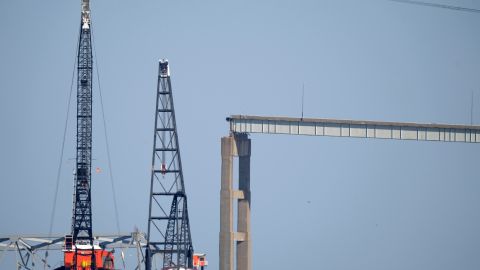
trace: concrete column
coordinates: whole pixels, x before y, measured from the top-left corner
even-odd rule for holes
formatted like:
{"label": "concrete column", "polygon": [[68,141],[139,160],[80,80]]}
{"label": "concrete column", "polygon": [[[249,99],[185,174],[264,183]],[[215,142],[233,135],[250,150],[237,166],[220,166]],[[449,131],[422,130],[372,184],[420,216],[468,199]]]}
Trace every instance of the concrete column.
{"label": "concrete column", "polygon": [[250,206],[251,202],[250,181],[250,165],[251,145],[251,141],[246,134],[235,135],[235,139],[237,154],[239,158],[239,190],[242,195],[238,198],[237,225],[237,230],[242,239],[237,239],[237,259],[236,257],[237,270],[252,270],[252,256],[250,230]]}
{"label": "concrete column", "polygon": [[233,230],[233,189],[232,191],[233,183],[233,168],[234,142],[233,136],[221,138],[221,156],[222,160],[221,171],[221,180],[220,203],[220,223],[219,246],[219,270],[233,270],[233,264],[234,260],[233,253],[235,234]]}

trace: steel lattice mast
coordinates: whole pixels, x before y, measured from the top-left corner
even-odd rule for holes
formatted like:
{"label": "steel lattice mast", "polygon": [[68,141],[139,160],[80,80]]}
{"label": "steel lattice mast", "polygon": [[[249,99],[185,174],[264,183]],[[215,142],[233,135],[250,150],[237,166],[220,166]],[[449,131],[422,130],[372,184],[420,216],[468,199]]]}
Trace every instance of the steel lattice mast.
{"label": "steel lattice mast", "polygon": [[[74,244],[89,244],[93,246],[91,199],[91,171],[92,149],[92,64],[93,66],[90,21],[90,15],[89,0],[82,0],[82,13],[80,35],[78,47],[77,64],[77,113],[76,164],[75,179],[74,183],[75,187],[73,212],[72,223],[72,236]],[[93,252],[92,253],[92,262],[95,263]]]}
{"label": "steel lattice mast", "polygon": [[154,142],[153,148],[151,182],[150,194],[148,228],[146,255],[146,270],[151,269],[153,256],[157,254],[162,256],[163,266],[176,269],[192,267],[192,261],[193,249],[190,231],[187,204],[187,197],[185,191],[176,124],[168,61],[160,59],[159,68],[155,117]]}

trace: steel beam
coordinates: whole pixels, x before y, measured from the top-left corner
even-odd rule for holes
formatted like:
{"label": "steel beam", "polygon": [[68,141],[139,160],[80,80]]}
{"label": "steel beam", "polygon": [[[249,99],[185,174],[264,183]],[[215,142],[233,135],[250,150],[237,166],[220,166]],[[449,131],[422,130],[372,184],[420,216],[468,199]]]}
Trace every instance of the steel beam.
{"label": "steel beam", "polygon": [[[52,236],[34,235],[14,235],[10,236],[2,236],[0,239],[0,251],[14,251],[18,249],[23,250],[29,250],[33,252],[37,250],[62,250],[64,247],[64,236],[56,235]],[[95,241],[98,241],[99,246],[106,248],[135,248],[138,244],[143,247],[146,246],[145,234],[141,232],[133,232],[130,234],[120,234],[98,235],[93,237]],[[18,242],[20,245],[16,246]]]}
{"label": "steel beam", "polygon": [[418,123],[396,122],[366,121],[313,118],[268,117],[260,116],[232,115],[226,119],[230,124],[230,131],[234,133],[254,133],[277,134],[300,135],[321,136],[344,137],[387,139],[451,142],[480,143],[480,126],[472,125],[437,124],[433,123],[426,124]]}

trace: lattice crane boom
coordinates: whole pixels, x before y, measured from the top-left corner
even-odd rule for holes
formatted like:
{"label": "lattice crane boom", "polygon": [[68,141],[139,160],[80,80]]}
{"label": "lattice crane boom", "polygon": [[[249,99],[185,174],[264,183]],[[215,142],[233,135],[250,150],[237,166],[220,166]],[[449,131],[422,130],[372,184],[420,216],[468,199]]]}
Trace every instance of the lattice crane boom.
{"label": "lattice crane boom", "polygon": [[146,269],[152,269],[152,257],[157,254],[161,255],[164,269],[179,269],[192,268],[193,248],[188,215],[187,200],[184,183],[178,138],[169,68],[167,60],[160,60],[159,67],[155,116],[154,143],[153,148],[151,182],[146,257]]}
{"label": "lattice crane boom", "polygon": [[80,241],[87,243],[93,244],[91,201],[91,172],[92,150],[92,65],[93,67],[91,36],[89,0],[82,0],[82,16],[77,58],[77,120],[76,159],[74,204],[73,208],[72,227],[72,231],[73,243]]}
{"label": "lattice crane boom", "polygon": [[76,139],[76,165],[74,177],[74,193],[71,235],[65,236],[64,249],[64,266],[58,269],[83,269],[87,270],[102,269],[114,269],[114,258],[113,253],[105,250],[98,245],[94,240],[92,225],[91,173],[92,157],[92,83],[93,65],[92,42],[90,11],[90,4],[89,0],[81,0],[81,17],[77,59],[77,116]]}

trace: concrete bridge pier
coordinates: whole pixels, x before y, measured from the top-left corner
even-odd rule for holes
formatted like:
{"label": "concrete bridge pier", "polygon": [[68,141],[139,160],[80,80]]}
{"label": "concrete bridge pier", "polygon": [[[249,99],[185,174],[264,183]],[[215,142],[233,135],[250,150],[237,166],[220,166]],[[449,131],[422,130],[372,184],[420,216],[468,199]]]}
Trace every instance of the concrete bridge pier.
{"label": "concrete bridge pier", "polygon": [[[234,270],[234,252],[236,244],[236,270],[252,270],[252,256],[250,229],[250,205],[251,201],[250,184],[250,167],[251,141],[246,134],[232,134],[221,139],[221,155],[222,159],[221,174],[220,209],[219,261],[219,270]],[[234,157],[238,157],[238,190],[233,190],[233,167]],[[237,227],[235,232],[234,228],[234,219],[233,214],[234,200],[237,200]]]}

